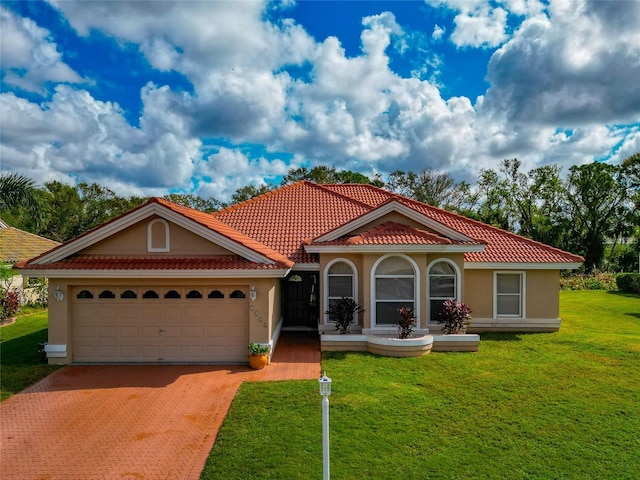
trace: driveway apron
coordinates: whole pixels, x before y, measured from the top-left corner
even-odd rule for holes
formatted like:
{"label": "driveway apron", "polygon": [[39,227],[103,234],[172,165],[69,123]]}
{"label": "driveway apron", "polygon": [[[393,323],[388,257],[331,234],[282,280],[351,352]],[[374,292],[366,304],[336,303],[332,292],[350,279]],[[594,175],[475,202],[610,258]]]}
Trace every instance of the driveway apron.
{"label": "driveway apron", "polygon": [[245,381],[269,381],[295,379],[311,379],[320,377],[320,354],[317,334],[311,336],[283,334],[270,365],[263,370],[253,371],[242,365],[123,365],[69,366],[59,370],[38,383],[0,404],[1,437],[0,450],[0,478],[25,480],[84,479],[198,479],[221,424],[241,383]]}

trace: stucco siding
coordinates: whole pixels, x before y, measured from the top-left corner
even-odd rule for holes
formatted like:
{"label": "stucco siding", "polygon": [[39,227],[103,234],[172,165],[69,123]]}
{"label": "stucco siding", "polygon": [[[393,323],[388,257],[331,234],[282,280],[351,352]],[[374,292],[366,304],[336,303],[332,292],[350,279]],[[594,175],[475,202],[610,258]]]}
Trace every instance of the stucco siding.
{"label": "stucco siding", "polygon": [[[159,217],[155,216],[140,222],[97,243],[85,249],[81,253],[85,254],[114,255],[149,255],[148,248],[148,224]],[[215,244],[169,221],[169,243],[170,248],[168,252],[153,252],[153,256],[174,256],[215,255],[231,255],[230,251]],[[154,235],[158,236],[157,229]]]}

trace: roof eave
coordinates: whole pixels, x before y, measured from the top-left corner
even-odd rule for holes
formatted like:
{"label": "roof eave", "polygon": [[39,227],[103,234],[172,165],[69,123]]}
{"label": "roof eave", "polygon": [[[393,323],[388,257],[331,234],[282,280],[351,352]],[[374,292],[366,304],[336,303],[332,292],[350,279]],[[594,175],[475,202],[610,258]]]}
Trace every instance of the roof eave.
{"label": "roof eave", "polygon": [[20,269],[21,275],[27,277],[64,278],[168,278],[176,279],[197,278],[284,278],[290,271],[289,267],[277,269],[199,269],[193,270],[149,269],[145,270],[99,269]]}
{"label": "roof eave", "polygon": [[409,245],[403,244],[401,245],[307,245],[303,248],[309,253],[350,253],[354,252],[377,253],[416,253],[431,252],[454,253],[481,252],[485,249],[485,245],[453,245],[449,244],[443,245]]}
{"label": "roof eave", "polygon": [[465,261],[464,266],[465,269],[479,269],[502,270],[560,270],[565,269],[574,270],[580,268],[582,264],[581,262],[471,262]]}

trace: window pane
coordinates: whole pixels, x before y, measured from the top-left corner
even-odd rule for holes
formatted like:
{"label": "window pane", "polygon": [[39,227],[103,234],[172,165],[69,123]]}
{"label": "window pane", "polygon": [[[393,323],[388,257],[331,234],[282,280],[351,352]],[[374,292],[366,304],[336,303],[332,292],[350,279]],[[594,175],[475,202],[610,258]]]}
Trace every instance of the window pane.
{"label": "window pane", "polygon": [[429,274],[440,275],[438,274],[455,275],[455,271],[451,264],[447,262],[439,262],[434,264],[429,271]]}
{"label": "window pane", "polygon": [[505,315],[520,316],[520,295],[498,295],[497,300],[497,315]]}
{"label": "window pane", "polygon": [[400,257],[388,257],[379,264],[376,270],[376,275],[414,275],[413,269],[409,263],[404,259]]}
{"label": "window pane", "polygon": [[409,307],[413,309],[414,305],[413,301],[404,301],[400,302],[378,302],[376,305],[376,325],[395,325],[401,317],[398,311],[401,307]]}
{"label": "window pane", "polygon": [[520,274],[497,274],[497,293],[520,293]]}
{"label": "window pane", "polygon": [[429,295],[432,297],[455,298],[455,277],[451,276],[443,276],[441,277],[429,277],[430,286],[430,290]]}
{"label": "window pane", "polygon": [[430,303],[430,321],[437,322],[440,318],[440,313],[444,308],[444,301],[446,300],[431,300]]}
{"label": "window pane", "polygon": [[347,264],[343,262],[337,262],[332,265],[329,269],[329,274],[351,274],[353,273],[351,267]]}
{"label": "window pane", "polygon": [[353,297],[352,280],[352,276],[329,276],[329,297]]}
{"label": "window pane", "polygon": [[412,300],[414,299],[414,278],[376,278],[376,299],[381,300],[405,299]]}

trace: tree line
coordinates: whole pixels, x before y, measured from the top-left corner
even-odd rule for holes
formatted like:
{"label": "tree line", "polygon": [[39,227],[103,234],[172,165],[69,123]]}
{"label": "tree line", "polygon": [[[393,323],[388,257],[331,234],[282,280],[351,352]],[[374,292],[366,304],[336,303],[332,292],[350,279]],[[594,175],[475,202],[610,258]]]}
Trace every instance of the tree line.
{"label": "tree line", "polygon": [[[191,194],[169,194],[163,197],[173,202],[207,212],[211,212],[301,180],[309,180],[318,183],[351,183],[370,184],[498,227],[546,244],[581,255],[585,258],[584,270],[635,271],[638,267],[640,231],[640,151],[616,166],[598,162],[572,167],[563,179],[559,165],[547,165],[524,172],[518,159],[504,159],[497,170],[489,169],[482,170],[475,185],[455,181],[449,173],[426,169],[420,172],[396,170],[385,179],[378,175],[371,178],[354,171],[339,171],[334,167],[323,166],[291,169],[279,184],[246,185],[236,190],[228,203],[212,197],[204,198]],[[80,183],[73,186],[56,181],[46,182],[42,188],[23,176],[8,173],[0,176],[0,217],[9,225],[61,242],[68,240],[117,216],[145,202],[148,198],[139,196],[121,197],[108,188],[95,184]]]}

